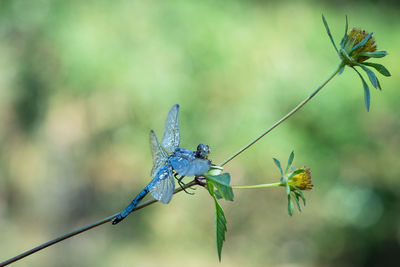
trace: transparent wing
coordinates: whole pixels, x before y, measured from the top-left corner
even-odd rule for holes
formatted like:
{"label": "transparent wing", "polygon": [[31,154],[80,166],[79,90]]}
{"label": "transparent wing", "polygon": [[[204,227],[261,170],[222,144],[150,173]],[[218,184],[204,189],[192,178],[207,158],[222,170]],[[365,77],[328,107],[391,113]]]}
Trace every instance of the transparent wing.
{"label": "transparent wing", "polygon": [[152,178],[153,176],[157,171],[161,167],[166,164],[167,159],[167,155],[166,153],[161,146],[153,130],[150,131],[150,137],[149,135],[151,149],[153,160],[153,166],[151,172],[151,173]]}
{"label": "transparent wing", "polygon": [[165,167],[159,170],[156,175],[159,176],[153,178],[152,184],[149,189],[149,190],[154,198],[165,204],[169,203],[173,195],[175,187],[175,182],[172,173],[172,169],[169,167],[165,168]]}
{"label": "transparent wing", "polygon": [[165,124],[164,135],[161,143],[164,149],[171,155],[174,151],[179,145],[180,138],[179,134],[178,121],[179,110],[179,106],[180,105],[176,104],[170,110]]}

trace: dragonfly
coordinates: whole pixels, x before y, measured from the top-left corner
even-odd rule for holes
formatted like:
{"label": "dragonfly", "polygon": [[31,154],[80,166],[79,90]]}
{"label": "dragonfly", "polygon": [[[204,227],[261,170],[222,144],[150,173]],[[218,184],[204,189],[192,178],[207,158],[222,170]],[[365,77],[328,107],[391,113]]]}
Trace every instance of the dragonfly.
{"label": "dragonfly", "polygon": [[152,178],[151,182],[138,194],[128,206],[113,219],[112,224],[117,224],[129,215],[146,195],[150,192],[155,199],[165,204],[169,203],[174,193],[175,187],[175,177],[182,188],[182,178],[186,176],[200,176],[209,170],[211,166],[211,161],[207,159],[210,152],[210,146],[200,143],[195,151],[179,147],[180,137],[178,123],[179,109],[179,105],[177,104],[170,109],[166,120],[163,138],[160,144],[154,131],[150,130],[150,143],[153,160],[153,167],[150,174]]}

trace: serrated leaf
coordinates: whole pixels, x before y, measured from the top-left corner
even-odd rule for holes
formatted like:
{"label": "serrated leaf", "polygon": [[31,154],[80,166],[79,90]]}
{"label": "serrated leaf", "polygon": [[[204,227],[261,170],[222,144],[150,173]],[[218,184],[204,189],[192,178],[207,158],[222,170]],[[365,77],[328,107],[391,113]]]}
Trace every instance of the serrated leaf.
{"label": "serrated leaf", "polygon": [[348,54],[349,55],[356,50],[361,47],[364,46],[372,35],[373,34],[372,32],[366,36],[363,40],[352,48]]}
{"label": "serrated leaf", "polygon": [[285,174],[286,174],[289,168],[292,164],[294,157],[294,151],[292,151],[289,157],[287,165],[285,172]]}
{"label": "serrated leaf", "polygon": [[[218,192],[218,198],[219,196],[227,200],[233,201],[234,197],[233,191],[231,186],[230,185],[230,177],[229,173],[223,173],[225,174],[216,175],[218,176],[205,175],[207,179],[205,180],[209,183],[213,184],[217,190]],[[214,191],[214,194],[216,194],[216,191]]]}
{"label": "serrated leaf", "polygon": [[223,209],[221,207],[216,199],[214,197],[215,207],[215,234],[217,249],[218,253],[219,261],[221,261],[221,255],[223,243],[225,240],[225,233],[227,230],[226,224],[226,220]]}
{"label": "serrated leaf", "polygon": [[380,58],[384,57],[389,54],[385,51],[377,51],[373,52],[362,52],[357,55],[362,56],[364,56],[374,58]]}
{"label": "serrated leaf", "polygon": [[230,178],[231,180],[229,173],[222,173],[224,174],[214,175],[206,175],[206,178],[210,180],[219,184],[225,185],[226,186],[230,186]]}
{"label": "serrated leaf", "polygon": [[372,84],[376,89],[378,88],[377,79],[377,78],[373,71],[372,71],[366,67],[362,64],[358,64],[358,66],[359,66],[366,72],[368,76],[370,81]]}
{"label": "serrated leaf", "polygon": [[322,15],[322,19],[328,35],[337,53],[338,53],[338,50],[332,36],[327,22],[323,14]]}
{"label": "serrated leaf", "polygon": [[288,195],[288,212],[290,216],[292,216],[294,212],[294,205],[292,201],[291,202],[291,197],[292,196]]}
{"label": "serrated leaf", "polygon": [[294,195],[293,198],[296,204],[299,211],[301,212],[301,208],[298,198],[299,200],[299,196],[294,193],[292,194]]}
{"label": "serrated leaf", "polygon": [[369,111],[370,105],[370,91],[368,86],[361,74],[353,67],[353,68],[357,73],[360,77],[363,85],[364,91],[364,98],[365,104],[367,111]]}
{"label": "serrated leaf", "polygon": [[363,62],[362,64],[375,68],[378,72],[387,77],[390,77],[391,75],[389,71],[382,65],[377,63]]}
{"label": "serrated leaf", "polygon": [[273,158],[275,165],[279,168],[281,175],[282,177],[283,175],[283,173],[280,162],[278,159],[274,158]]}
{"label": "serrated leaf", "polygon": [[215,215],[214,226],[216,242],[217,249],[219,260],[220,262],[221,260],[221,255],[223,242],[225,241],[225,232],[227,231],[226,224],[226,219],[223,210],[219,204],[217,200],[215,191],[214,190],[215,182],[209,179],[206,179],[206,187],[213,199],[215,204]]}
{"label": "serrated leaf", "polygon": [[222,199],[223,197],[220,191],[218,189],[214,191],[214,196],[218,199]]}

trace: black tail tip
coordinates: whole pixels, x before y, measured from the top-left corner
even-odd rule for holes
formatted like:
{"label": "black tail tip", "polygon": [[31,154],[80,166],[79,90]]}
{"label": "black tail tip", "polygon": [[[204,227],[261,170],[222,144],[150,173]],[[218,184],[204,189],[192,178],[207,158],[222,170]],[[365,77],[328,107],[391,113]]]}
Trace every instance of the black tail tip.
{"label": "black tail tip", "polygon": [[124,219],[121,215],[117,215],[112,221],[112,225],[116,225],[117,224]]}

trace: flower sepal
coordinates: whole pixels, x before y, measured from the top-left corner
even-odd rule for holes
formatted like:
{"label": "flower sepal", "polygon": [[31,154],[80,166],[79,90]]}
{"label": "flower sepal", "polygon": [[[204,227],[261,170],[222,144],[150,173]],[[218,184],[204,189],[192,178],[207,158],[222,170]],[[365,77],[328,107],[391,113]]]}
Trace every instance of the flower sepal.
{"label": "flower sepal", "polygon": [[344,35],[341,41],[339,51],[337,48],[332,36],[327,22],[324,16],[322,14],[322,18],[328,35],[341,60],[342,68],[339,73],[343,71],[345,66],[348,66],[355,70],[362,82],[364,91],[364,100],[367,111],[369,111],[370,105],[370,90],[368,85],[359,71],[354,67],[360,67],[367,75],[372,85],[377,89],[381,90],[381,86],[378,79],[375,74],[369,67],[373,68],[383,75],[387,77],[391,76],[390,72],[382,65],[376,63],[364,62],[371,58],[381,58],[389,54],[385,51],[377,51],[377,46],[374,38],[372,37],[373,33],[369,33],[364,30],[354,28],[348,32],[348,20],[346,15],[346,22]]}
{"label": "flower sepal", "polygon": [[280,186],[285,187],[285,191],[288,199],[288,212],[291,217],[294,213],[295,207],[295,203],[300,213],[302,209],[300,203],[302,199],[304,207],[306,204],[306,200],[302,191],[303,190],[310,190],[314,187],[311,183],[311,173],[309,168],[305,167],[297,169],[296,170],[291,166],[294,158],[294,154],[293,150],[289,157],[285,172],[284,173],[282,169],[279,160],[274,158],[274,161],[281,173]]}

